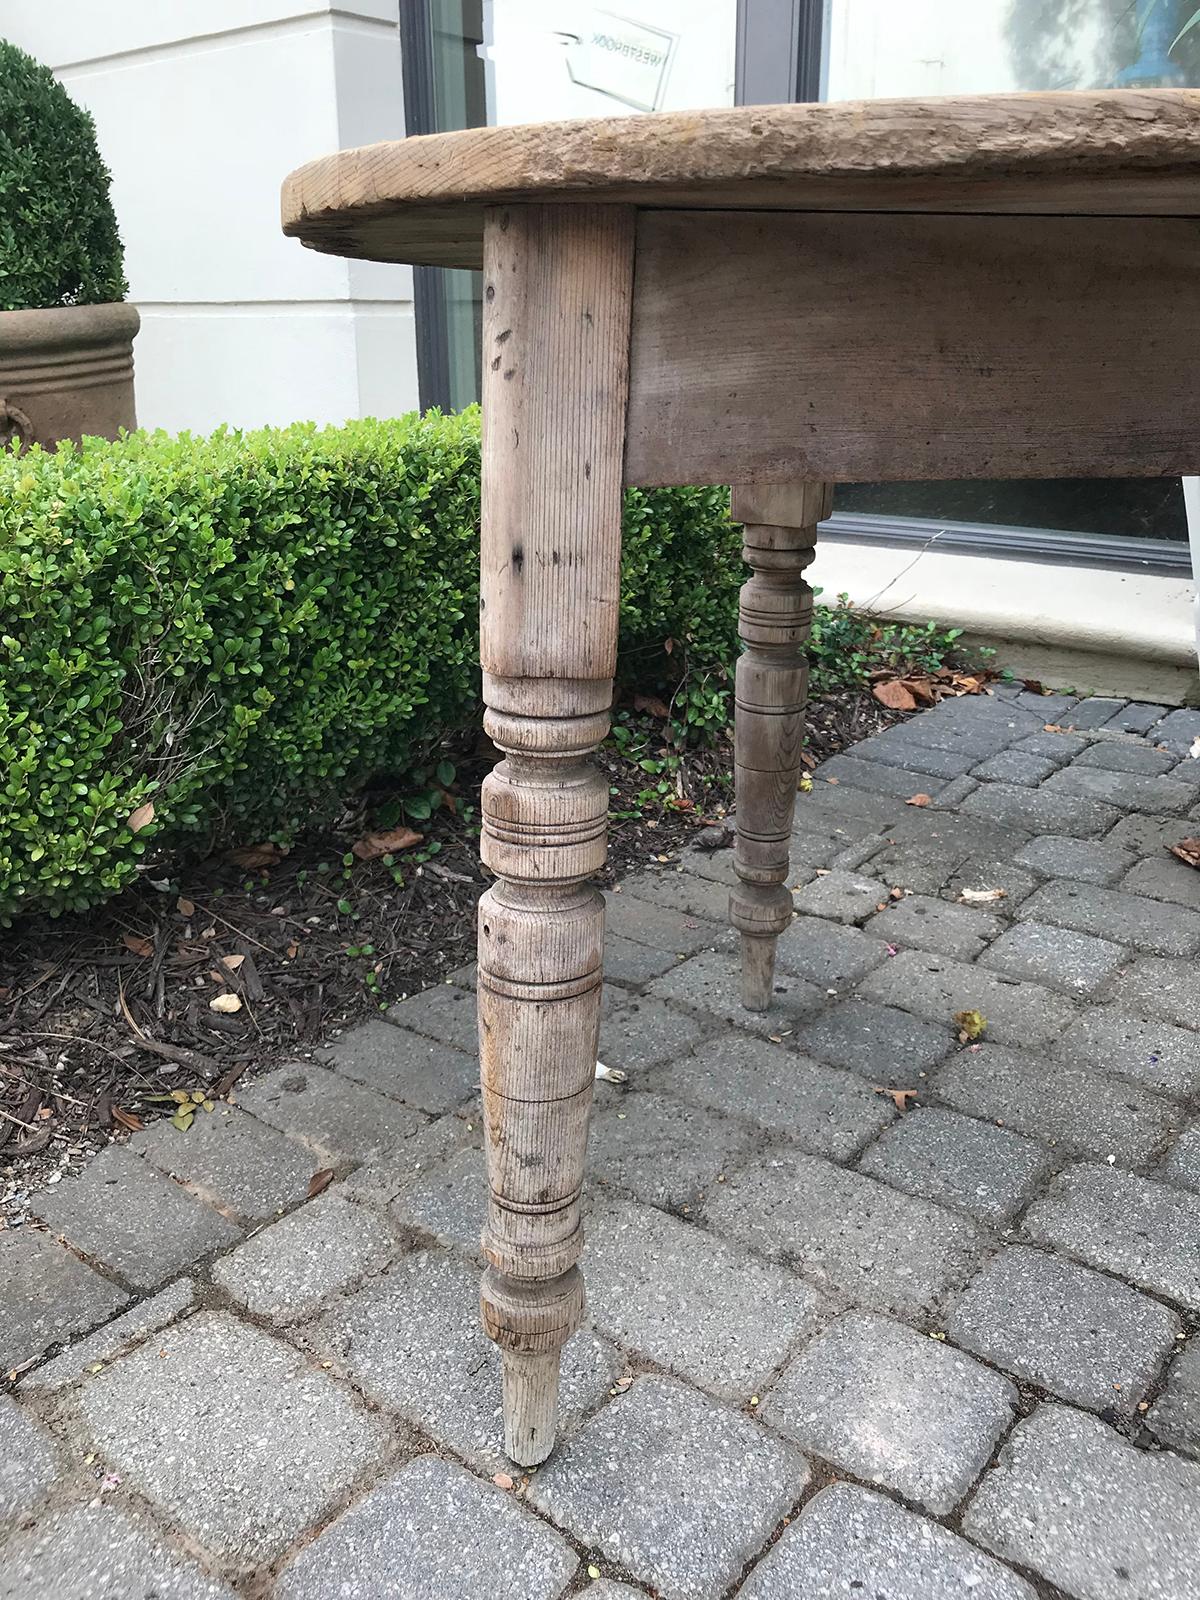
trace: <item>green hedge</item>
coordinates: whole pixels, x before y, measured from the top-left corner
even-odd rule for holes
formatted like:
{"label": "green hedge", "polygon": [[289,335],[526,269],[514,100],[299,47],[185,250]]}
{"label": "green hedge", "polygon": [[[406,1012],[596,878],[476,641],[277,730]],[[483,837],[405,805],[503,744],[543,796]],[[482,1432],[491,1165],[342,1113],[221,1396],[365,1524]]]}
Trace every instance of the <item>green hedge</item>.
{"label": "green hedge", "polygon": [[121,242],[110,197],[110,175],[98,151],[93,117],[76,103],[48,69],[9,42],[0,39],[0,311],[121,301],[126,293]]}
{"label": "green hedge", "polygon": [[[437,734],[469,719],[477,710],[478,417],[474,411],[318,429],[311,425],[199,439],[152,434],[0,457],[0,919],[34,908],[56,912],[93,905],[132,882],[145,851],[289,836],[336,813],[340,799],[378,773],[401,772]],[[726,671],[734,653],[739,555],[724,491],[631,491],[627,499],[621,635],[622,671],[641,689],[661,692],[686,674],[687,720],[698,728],[728,720]]]}

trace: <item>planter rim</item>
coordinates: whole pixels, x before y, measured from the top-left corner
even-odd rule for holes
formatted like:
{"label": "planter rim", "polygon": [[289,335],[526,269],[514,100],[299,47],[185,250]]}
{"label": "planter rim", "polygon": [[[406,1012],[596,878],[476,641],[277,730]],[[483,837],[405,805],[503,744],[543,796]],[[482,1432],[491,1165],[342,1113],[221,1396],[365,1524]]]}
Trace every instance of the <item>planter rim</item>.
{"label": "planter rim", "polygon": [[80,347],[132,340],[140,326],[140,316],[136,307],[127,301],[97,304],[26,309],[0,312],[0,359],[56,345]]}

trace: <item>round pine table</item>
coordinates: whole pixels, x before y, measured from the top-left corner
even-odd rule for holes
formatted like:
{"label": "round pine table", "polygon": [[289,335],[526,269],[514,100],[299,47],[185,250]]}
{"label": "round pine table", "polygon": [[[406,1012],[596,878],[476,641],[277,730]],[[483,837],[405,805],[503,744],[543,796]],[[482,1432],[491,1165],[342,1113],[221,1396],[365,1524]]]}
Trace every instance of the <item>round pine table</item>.
{"label": "round pine table", "polygon": [[1200,472],[1200,92],[1143,90],[744,108],[455,132],[344,151],[301,167],[283,184],[283,230],[310,248],[346,257],[484,270],[481,656],[488,731],[504,756],[484,786],[482,857],[497,879],[479,902],[479,1030],[489,1189],[481,1315],[502,1353],[506,1451],[522,1465],[543,1461],[554,1444],[560,1349],[583,1317],[580,1204],[600,1013],[604,903],[590,880],[605,861],[607,785],[588,759],[608,733],[617,637],[622,487],[729,483],[752,575],[742,589],[736,695],[737,878],[729,913],[742,938],[742,1001],[753,1010],[770,1005],[776,937],[789,922],[788,847],[800,763],[811,591],[802,577],[837,481],[1158,476]]}

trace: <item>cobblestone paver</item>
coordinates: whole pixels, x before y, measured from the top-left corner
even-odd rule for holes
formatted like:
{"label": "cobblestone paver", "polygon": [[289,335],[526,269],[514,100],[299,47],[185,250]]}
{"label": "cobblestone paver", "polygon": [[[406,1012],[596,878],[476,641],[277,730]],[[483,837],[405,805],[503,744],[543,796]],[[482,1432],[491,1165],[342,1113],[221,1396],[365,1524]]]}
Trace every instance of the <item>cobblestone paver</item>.
{"label": "cobblestone paver", "polygon": [[797,1600],[1200,1600],[1200,877],[1164,848],[1200,827],[1200,713],[999,686],[994,697],[946,701],[817,769],[795,808],[792,924],[781,938],[772,1007],[753,1015],[739,1005],[736,940],[726,923],[732,852],[686,853],[607,891],[609,953],[600,1056],[629,1080],[597,1084],[584,1211],[588,1321],[564,1349],[560,1444],[542,1469],[523,1474],[503,1455],[498,1354],[478,1325],[479,1236],[485,1193],[472,968],[335,1039],[318,1057],[242,1079],[233,1106],[197,1116],[186,1135],[160,1122],[36,1197],[36,1217],[0,1240],[0,1599],[357,1600],[384,1594],[451,1600],[479,1596]]}

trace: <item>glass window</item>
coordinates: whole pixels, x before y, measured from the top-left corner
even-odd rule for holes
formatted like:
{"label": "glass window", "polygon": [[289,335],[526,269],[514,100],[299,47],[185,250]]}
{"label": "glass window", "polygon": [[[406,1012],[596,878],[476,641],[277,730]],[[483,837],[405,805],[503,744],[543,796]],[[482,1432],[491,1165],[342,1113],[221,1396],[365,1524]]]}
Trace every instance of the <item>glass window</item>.
{"label": "glass window", "polygon": [[[972,0],[830,0],[825,57],[825,99],[1120,87],[1200,85],[1200,25],[1189,28],[1193,0]],[[1093,480],[839,486],[837,511],[1055,530],[1139,539],[1187,542],[1187,528],[1179,479]]]}
{"label": "glass window", "polygon": [[[737,0],[620,0],[612,7],[573,0],[400,0],[400,19],[405,67],[406,124],[410,133],[428,133],[474,126],[622,115],[734,103]],[[479,273],[418,267],[414,274],[422,404],[458,409],[480,396],[481,286]]]}

